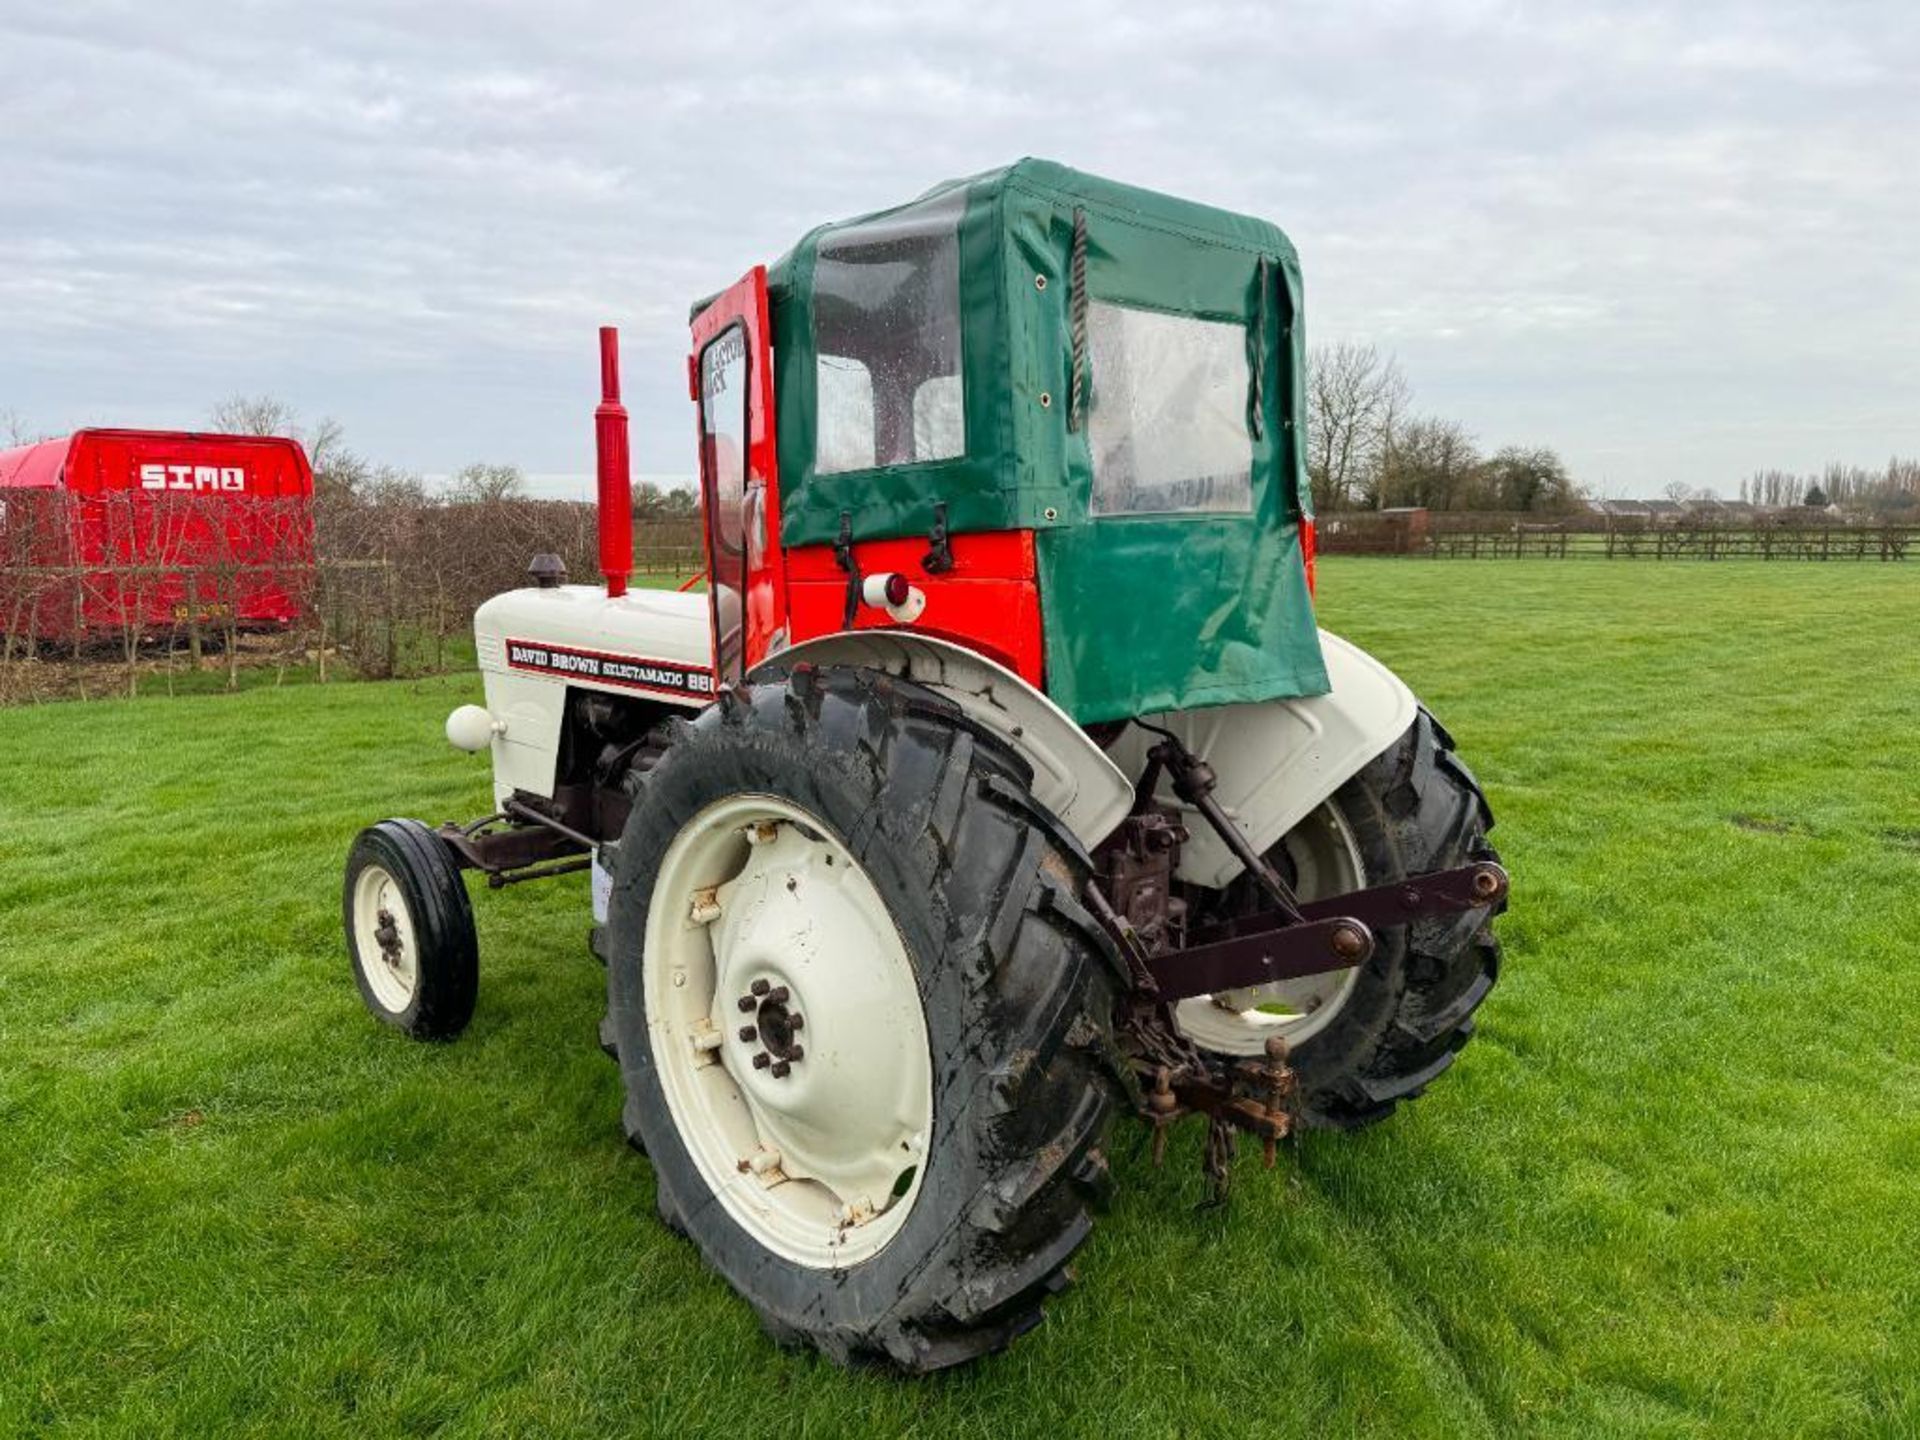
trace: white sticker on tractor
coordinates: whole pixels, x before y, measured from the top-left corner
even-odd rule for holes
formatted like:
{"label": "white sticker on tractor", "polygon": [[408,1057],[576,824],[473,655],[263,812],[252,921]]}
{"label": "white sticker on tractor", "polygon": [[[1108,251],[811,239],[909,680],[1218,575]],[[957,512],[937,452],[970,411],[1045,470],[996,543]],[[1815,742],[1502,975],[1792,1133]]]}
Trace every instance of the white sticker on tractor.
{"label": "white sticker on tractor", "polygon": [[505,641],[509,668],[582,679],[625,688],[657,691],[670,694],[709,697],[716,693],[713,671],[669,661],[583,649],[577,647],[509,638]]}

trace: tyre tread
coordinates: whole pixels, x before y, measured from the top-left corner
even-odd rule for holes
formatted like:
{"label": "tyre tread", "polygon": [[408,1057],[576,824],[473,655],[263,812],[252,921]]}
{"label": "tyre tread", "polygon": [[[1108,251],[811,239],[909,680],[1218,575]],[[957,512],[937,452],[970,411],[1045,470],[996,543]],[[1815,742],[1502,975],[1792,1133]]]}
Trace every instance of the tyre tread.
{"label": "tyre tread", "polygon": [[[856,1322],[830,1323],[810,1307],[780,1309],[743,1286],[765,1330],[784,1346],[810,1345],[837,1363],[919,1374],[968,1361],[1000,1348],[1041,1322],[1044,1301],[1067,1286],[1067,1262],[1083,1243],[1112,1186],[1101,1142],[1126,1090],[1111,1025],[1124,968],[1070,894],[1089,863],[1077,840],[1030,794],[1031,768],[1006,742],[942,696],[910,681],[859,668],[797,666],[761,676],[720,712],[693,721],[679,764],[701,763],[701,747],[754,746],[797,747],[809,764],[839,768],[875,801],[857,833],[842,835],[858,859],[875,846],[911,859],[945,907],[946,961],[957,965],[971,999],[964,1052],[937,1069],[934,1087],[978,1140],[982,1169],[938,1244],[910,1266],[890,1304]],[[667,1226],[687,1234],[685,1207],[656,1165],[657,1205]],[[630,1092],[624,1118],[630,1139],[641,1144],[646,1117]],[[672,748],[647,781],[676,767]]]}
{"label": "tyre tread", "polygon": [[[1401,985],[1392,1008],[1373,1040],[1346,1057],[1340,1070],[1315,1079],[1306,1121],[1323,1128],[1354,1129],[1386,1119],[1401,1103],[1417,1098],[1450,1066],[1473,1032],[1475,1014],[1497,983],[1502,949],[1489,924],[1505,907],[1504,900],[1494,907],[1410,925]],[[1500,858],[1486,837],[1494,822],[1484,791],[1453,748],[1453,737],[1422,707],[1403,738],[1343,787],[1342,795],[1358,807],[1374,806],[1385,819],[1389,842],[1408,875]]]}
{"label": "tyre tread", "polygon": [[[445,843],[425,823],[412,819],[388,819],[362,830],[350,848],[343,891],[343,915],[361,994],[371,1012],[418,1040],[446,1040],[461,1034],[471,1020],[478,997],[478,946],[473,912],[460,867]],[[380,1007],[363,976],[353,942],[352,891],[364,858],[387,869],[404,890],[413,916],[418,954],[419,977],[414,1003],[397,1017]]]}

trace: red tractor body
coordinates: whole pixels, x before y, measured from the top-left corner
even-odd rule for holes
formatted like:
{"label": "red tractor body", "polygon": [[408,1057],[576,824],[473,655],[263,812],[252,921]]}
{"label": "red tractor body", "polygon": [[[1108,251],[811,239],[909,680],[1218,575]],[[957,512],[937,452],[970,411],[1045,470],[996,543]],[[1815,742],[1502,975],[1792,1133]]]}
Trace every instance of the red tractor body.
{"label": "red tractor body", "polygon": [[[847,629],[886,629],[901,622],[884,604],[848,604],[849,573],[835,544],[783,546],[766,269],[759,266],[705,306],[692,322],[691,399],[701,402],[703,365],[716,395],[724,394],[731,372],[744,378],[735,388],[741,414],[701,424],[699,433],[703,494],[710,518],[709,541],[721,677],[740,664],[749,670],[778,648]],[[994,530],[951,536],[941,554],[923,536],[860,540],[856,560],[866,574],[900,576],[926,599],[914,629],[977,650],[1040,687],[1045,667],[1033,530]],[[718,612],[736,594],[744,597],[744,624],[732,623]],[[738,472],[744,483],[729,487],[729,474]],[[602,503],[601,515],[625,511]],[[722,339],[735,330],[739,348]]]}

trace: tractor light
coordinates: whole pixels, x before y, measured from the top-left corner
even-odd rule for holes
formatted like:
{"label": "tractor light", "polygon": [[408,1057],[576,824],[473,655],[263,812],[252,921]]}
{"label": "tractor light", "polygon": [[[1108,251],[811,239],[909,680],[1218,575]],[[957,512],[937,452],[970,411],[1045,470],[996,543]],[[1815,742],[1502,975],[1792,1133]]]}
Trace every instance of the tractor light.
{"label": "tractor light", "polygon": [[449,714],[445,726],[446,738],[455,748],[471,753],[487,749],[495,735],[505,733],[507,726],[505,721],[495,719],[488,710],[481,706],[469,704],[458,707]]}
{"label": "tractor light", "polygon": [[895,623],[910,624],[924,611],[927,602],[925,593],[907,580],[906,576],[898,572],[881,572],[864,577],[861,586],[861,598],[868,606],[884,610]]}
{"label": "tractor light", "polygon": [[1317,577],[1316,572],[1317,542],[1315,521],[1311,515],[1303,515],[1299,523],[1299,534],[1300,546],[1310,598],[1317,596]]}

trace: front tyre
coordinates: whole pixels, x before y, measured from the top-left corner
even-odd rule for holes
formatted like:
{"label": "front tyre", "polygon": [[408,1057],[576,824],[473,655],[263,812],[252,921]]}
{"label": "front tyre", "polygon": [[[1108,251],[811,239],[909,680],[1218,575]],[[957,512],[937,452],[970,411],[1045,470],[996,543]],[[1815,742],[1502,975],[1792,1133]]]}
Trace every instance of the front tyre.
{"label": "front tyre", "polygon": [[1108,1186],[1102,1138],[1121,1083],[1110,1028],[1120,978],[1076,896],[1088,863],[1073,839],[1031,799],[1025,763],[933,692],[871,671],[803,668],[732,691],[680,732],[643,780],[616,855],[609,932],[609,1008],[626,1091],[625,1125],[654,1165],[659,1210],[751,1304],[776,1340],[813,1346],[842,1364],[878,1363],[915,1374],[959,1363],[1002,1346],[1040,1320],[1042,1300],[1065,1285],[1065,1263],[1090,1232],[1089,1208]]}
{"label": "front tyre", "polygon": [[463,1031],[474,1012],[478,981],[477,944],[471,903],[459,867],[445,843],[419,821],[394,818],[360,831],[349,852],[343,884],[343,920],[357,986],[370,1013],[417,1039],[449,1039]]}
{"label": "front tyre", "polygon": [[[1497,906],[1378,930],[1373,956],[1362,967],[1180,1002],[1174,1015],[1181,1032],[1204,1049],[1228,1057],[1258,1056],[1272,1034],[1286,1038],[1300,1086],[1300,1120],[1311,1127],[1351,1129],[1383,1119],[1401,1102],[1418,1097],[1450,1064],[1473,1033],[1473,1015],[1497,980],[1501,951],[1488,922],[1506,903]],[[1305,901],[1396,882],[1407,877],[1499,858],[1487,839],[1493,820],[1482,790],[1454,751],[1451,737],[1423,708],[1402,738],[1360,771],[1268,853]],[[1212,898],[1206,913],[1253,913],[1266,905],[1251,879],[1244,876]]]}

